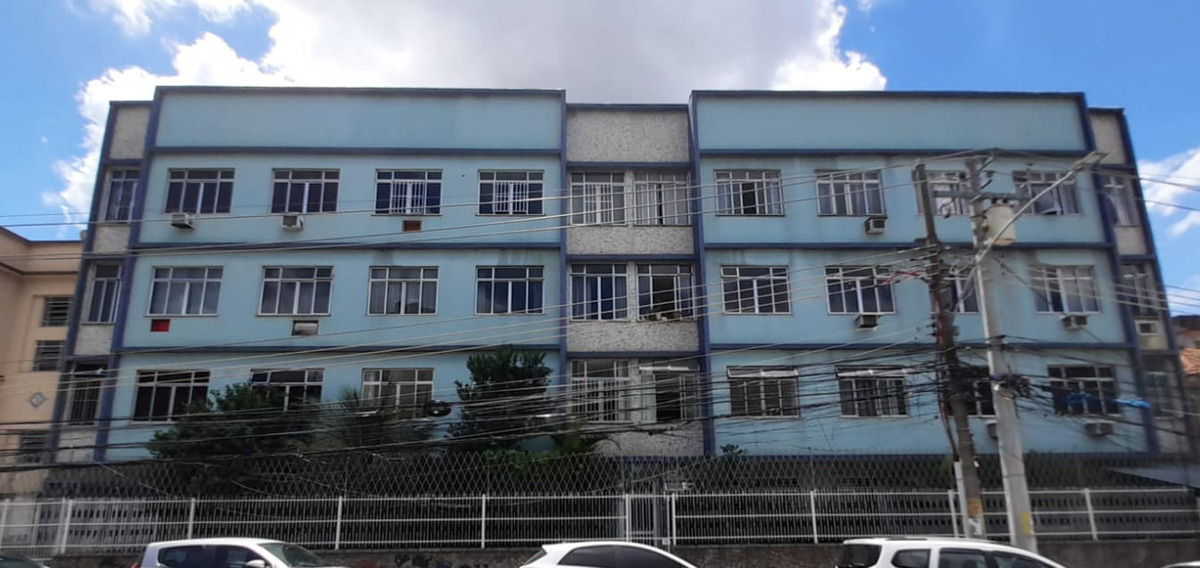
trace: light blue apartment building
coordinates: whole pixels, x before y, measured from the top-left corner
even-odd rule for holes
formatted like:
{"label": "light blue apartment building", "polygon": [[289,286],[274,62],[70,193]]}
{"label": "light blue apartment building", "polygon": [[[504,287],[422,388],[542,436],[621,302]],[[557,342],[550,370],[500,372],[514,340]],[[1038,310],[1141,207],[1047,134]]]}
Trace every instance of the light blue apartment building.
{"label": "light blue apartment building", "polygon": [[[89,225],[57,410],[59,461],[114,461],[146,457],[143,443],[173,420],[186,402],[240,381],[283,390],[289,402],[335,400],[345,387],[413,409],[432,399],[456,404],[454,382],[467,380],[466,358],[510,344],[545,354],[553,386],[548,393],[561,415],[614,432],[601,449],[615,455],[702,456],[732,445],[752,455],[931,455],[947,453],[936,388],[930,298],[922,275],[928,254],[915,243],[925,232],[913,182],[914,168],[924,162],[938,189],[957,188],[968,156],[987,157],[988,190],[1034,196],[1096,150],[1106,153],[1101,164],[1059,185],[1017,222],[1018,243],[996,252],[1006,271],[998,283],[1002,327],[1016,367],[1034,386],[1021,411],[1027,451],[1089,454],[1174,452],[1182,449],[1186,414],[1178,407],[1177,352],[1159,304],[1159,272],[1124,119],[1118,110],[1089,109],[1081,93],[940,93],[694,92],[688,105],[572,104],[563,91],[494,90],[159,87],[152,102],[115,102],[110,111]],[[980,315],[965,269],[959,273],[958,335],[967,364],[983,365]],[[962,201],[939,200],[941,237],[967,252],[971,224]],[[971,406],[980,451],[994,453],[989,402],[982,397]],[[1150,400],[1152,410],[1120,402]]]}

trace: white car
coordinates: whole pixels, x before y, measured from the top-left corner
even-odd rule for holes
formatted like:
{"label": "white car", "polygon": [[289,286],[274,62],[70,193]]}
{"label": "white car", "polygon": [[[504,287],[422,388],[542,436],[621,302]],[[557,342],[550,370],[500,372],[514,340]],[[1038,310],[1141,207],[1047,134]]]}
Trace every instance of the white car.
{"label": "white car", "polygon": [[886,537],[846,540],[842,546],[842,555],[836,567],[844,568],[1066,568],[1060,564],[1041,556],[1013,547],[988,541],[956,538]]}
{"label": "white car", "polygon": [[135,563],[132,568],[325,568],[331,566],[313,553],[297,545],[273,540],[248,538],[207,538],[160,542],[148,544],[139,563]]}
{"label": "white car", "polygon": [[563,543],[544,545],[539,552],[522,564],[522,568],[552,568],[563,567],[592,568],[697,568],[686,561],[672,554],[650,546],[629,542],[590,541],[586,542]]}
{"label": "white car", "polygon": [[1163,568],[1200,568],[1200,560],[1194,561],[1171,564]]}

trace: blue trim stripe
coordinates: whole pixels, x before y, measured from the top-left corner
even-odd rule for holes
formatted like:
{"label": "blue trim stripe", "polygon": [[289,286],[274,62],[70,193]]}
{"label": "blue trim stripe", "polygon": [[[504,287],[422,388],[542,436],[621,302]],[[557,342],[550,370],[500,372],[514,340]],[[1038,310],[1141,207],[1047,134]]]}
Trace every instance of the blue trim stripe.
{"label": "blue trim stripe", "polygon": [[[860,241],[854,242],[819,242],[748,242],[744,243],[728,242],[705,243],[706,248],[712,250],[849,250],[861,249],[882,250],[903,250],[917,246],[912,242],[876,243]],[[1105,242],[1017,242],[1004,248],[1008,250],[1110,250],[1115,246],[1111,243]],[[954,249],[972,249],[972,244],[968,242],[943,242],[946,247]]]}
{"label": "blue trim stripe", "polygon": [[[910,342],[908,343],[855,343],[851,344],[841,343],[715,343],[711,345],[712,352],[729,351],[824,351],[828,350],[845,351],[890,350],[902,351],[906,350],[934,348],[936,344],[932,342]],[[1132,349],[1133,343],[1069,342],[1023,342],[1009,341],[1007,346],[1015,350],[1036,351],[1052,350],[1107,351]],[[986,349],[987,345],[983,342],[960,342],[958,346],[982,349]]]}
{"label": "blue trim stripe", "polygon": [[703,98],[810,98],[821,99],[825,98],[846,99],[871,98],[890,99],[951,98],[971,99],[982,98],[989,99],[1077,99],[1083,96],[1083,92],[1039,92],[989,91],[837,91],[795,91],[773,90],[693,90],[691,94],[692,101]]}
{"label": "blue trim stripe", "polygon": [[186,85],[188,86],[159,86],[156,90],[156,96],[174,94],[244,95],[249,94],[274,95],[283,94],[320,95],[379,96],[478,96],[519,97],[540,96],[561,98],[565,99],[565,91],[560,89],[501,89],[457,88],[397,88],[363,87],[267,87]]}
{"label": "blue trim stripe", "polygon": [[641,169],[656,169],[687,170],[691,170],[691,162],[597,162],[571,161],[566,165],[570,170],[585,171],[614,170]]}
{"label": "blue trim stripe", "polygon": [[[439,353],[444,351],[481,352],[490,352],[496,349],[495,344],[427,345],[305,345],[288,346],[280,345],[245,345],[237,346],[231,345],[209,346],[126,346],[121,348],[121,353],[131,354],[136,353],[258,353],[270,354],[274,353],[283,354],[318,350],[324,353],[343,353],[368,354],[384,352],[391,353]],[[559,350],[559,344],[534,343],[513,343],[518,347],[529,350],[555,352]]]}
{"label": "blue trim stripe", "polygon": [[913,148],[706,148],[699,151],[701,157],[783,157],[806,156],[829,156],[834,157],[853,156],[937,156],[970,152],[981,154],[993,154],[1003,157],[1026,157],[1031,154],[1053,157],[1072,158],[1081,158],[1090,152],[1085,149],[996,149],[982,150],[970,148],[951,148],[935,149]]}
{"label": "blue trim stripe", "polygon": [[416,242],[352,242],[337,241],[333,242],[266,242],[152,242],[140,243],[134,247],[134,251],[144,251],[200,248],[215,251],[262,250],[287,250],[292,249],[316,251],[337,250],[474,250],[497,249],[546,250],[557,250],[560,244],[552,241],[542,242]]}
{"label": "blue trim stripe", "polygon": [[164,155],[201,155],[208,154],[231,155],[330,155],[343,156],[347,155],[364,156],[560,156],[561,150],[557,148],[443,148],[347,147],[268,146],[157,146],[147,148],[147,154]]}
{"label": "blue trim stripe", "polygon": [[[713,381],[711,375],[712,367],[707,292],[706,251],[707,245],[704,236],[703,192],[701,165],[699,150],[699,124],[695,96],[689,97],[688,110],[689,115],[688,132],[689,155],[691,160],[693,209],[692,214],[693,246],[697,275],[696,284],[698,300],[696,308],[700,349],[700,369],[705,395],[701,413],[705,418],[714,416],[713,405]],[[704,445],[704,455],[715,456],[717,451],[717,444],[714,420],[703,420],[702,425]]]}

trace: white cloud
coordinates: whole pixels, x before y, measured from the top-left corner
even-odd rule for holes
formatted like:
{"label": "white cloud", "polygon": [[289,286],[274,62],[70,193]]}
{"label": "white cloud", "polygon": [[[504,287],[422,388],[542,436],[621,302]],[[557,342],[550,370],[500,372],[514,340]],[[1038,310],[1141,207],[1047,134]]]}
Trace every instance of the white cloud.
{"label": "white cloud", "polygon": [[90,7],[96,11],[110,14],[113,20],[127,35],[144,35],[150,31],[155,19],[160,17],[171,11],[187,5],[195,7],[203,17],[211,21],[220,22],[229,21],[240,12],[249,8],[251,3],[247,0],[88,0]]}
{"label": "white cloud", "polygon": [[1193,148],[1158,161],[1142,160],[1138,165],[1140,174],[1143,179],[1143,188],[1148,210],[1170,217],[1180,210],[1163,204],[1179,204],[1182,197],[1191,191],[1186,186],[1200,186],[1200,148]]}
{"label": "white cloud", "polygon": [[1200,274],[1195,274],[1188,278],[1179,286],[1168,286],[1166,290],[1168,306],[1172,314],[1191,314],[1200,313]]}
{"label": "white cloud", "polygon": [[1194,227],[1200,227],[1200,211],[1188,211],[1183,218],[1171,224],[1169,230],[1172,236],[1177,237],[1181,236]]}
{"label": "white cloud", "polygon": [[40,137],[40,141],[43,145],[48,144],[50,140],[48,136],[44,135]]}

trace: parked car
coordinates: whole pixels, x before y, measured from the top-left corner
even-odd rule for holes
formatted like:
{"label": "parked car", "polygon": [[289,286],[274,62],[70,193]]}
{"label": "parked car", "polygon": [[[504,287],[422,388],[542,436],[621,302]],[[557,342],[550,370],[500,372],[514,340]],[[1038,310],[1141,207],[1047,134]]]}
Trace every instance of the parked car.
{"label": "parked car", "polygon": [[1053,568],[1066,568],[1049,559],[1017,548],[988,541],[957,538],[888,537],[846,540],[842,546],[842,554],[837,568]]}
{"label": "parked car", "polygon": [[0,552],[0,568],[47,568],[44,564],[22,556]]}
{"label": "parked car", "polygon": [[1200,568],[1200,560],[1192,561],[1179,563],[1175,563],[1164,567],[1165,568]]}
{"label": "parked car", "polygon": [[313,553],[297,545],[278,541],[252,538],[207,538],[160,542],[148,544],[139,562],[134,564],[132,568],[324,568],[332,566]]}
{"label": "parked car", "polygon": [[521,568],[556,568],[562,566],[597,568],[697,568],[686,561],[672,554],[650,546],[628,542],[591,541],[553,544],[544,545],[535,555],[524,562]]}

